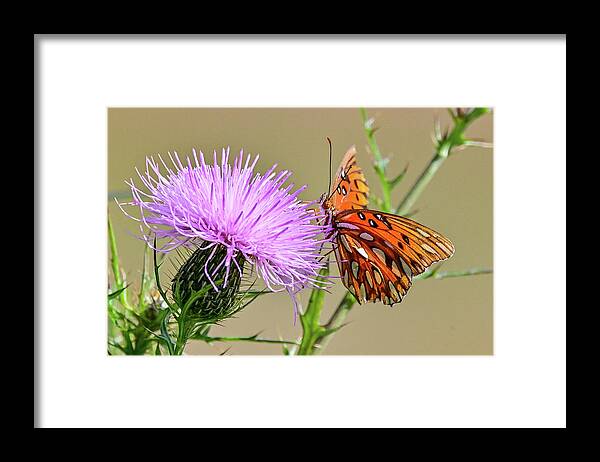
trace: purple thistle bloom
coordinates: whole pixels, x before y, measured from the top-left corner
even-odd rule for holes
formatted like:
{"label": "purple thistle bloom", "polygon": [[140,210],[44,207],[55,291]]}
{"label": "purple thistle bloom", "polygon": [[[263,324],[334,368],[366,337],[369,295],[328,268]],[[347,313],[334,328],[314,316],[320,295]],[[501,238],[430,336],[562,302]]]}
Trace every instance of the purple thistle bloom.
{"label": "purple thistle bloom", "polygon": [[307,286],[322,287],[323,283],[316,278],[322,265],[319,252],[331,230],[324,222],[322,212],[310,208],[315,202],[306,203],[299,200],[298,196],[307,186],[302,187],[291,193],[294,184],[282,187],[292,173],[288,171],[275,172],[275,164],[263,176],[253,171],[259,157],[244,156],[242,150],[232,166],[228,163],[229,149],[223,149],[220,164],[215,150],[213,165],[206,164],[202,151],[199,156],[193,151],[193,161],[188,158],[184,165],[177,154],[170,156],[173,170],[158,156],[167,174],[161,173],[159,164],[151,157],[147,157],[145,175],[136,170],[147,192],[136,187],[132,179],[127,183],[131,188],[133,201],[125,204],[139,207],[141,218],[129,217],[140,222],[142,232],[146,226],[148,233],[142,237],[151,246],[150,234],[167,240],[157,251],[168,252],[180,246],[211,248],[210,261],[219,245],[226,249],[226,256],[211,275],[207,273],[208,262],[204,272],[216,291],[220,290],[212,279],[218,270],[225,266],[224,288],[226,286],[230,270],[242,271],[235,258],[240,254],[252,264],[269,289],[273,291],[287,290],[294,301],[294,312],[296,312],[296,293]]}

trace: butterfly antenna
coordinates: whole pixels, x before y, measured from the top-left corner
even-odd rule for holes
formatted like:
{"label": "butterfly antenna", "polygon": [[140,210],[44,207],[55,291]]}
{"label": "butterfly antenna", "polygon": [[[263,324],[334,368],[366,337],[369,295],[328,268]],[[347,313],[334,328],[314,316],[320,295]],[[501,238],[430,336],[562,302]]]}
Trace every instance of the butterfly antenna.
{"label": "butterfly antenna", "polygon": [[326,137],[327,141],[329,145],[329,183],[327,191],[331,191],[332,171],[332,143],[329,137]]}

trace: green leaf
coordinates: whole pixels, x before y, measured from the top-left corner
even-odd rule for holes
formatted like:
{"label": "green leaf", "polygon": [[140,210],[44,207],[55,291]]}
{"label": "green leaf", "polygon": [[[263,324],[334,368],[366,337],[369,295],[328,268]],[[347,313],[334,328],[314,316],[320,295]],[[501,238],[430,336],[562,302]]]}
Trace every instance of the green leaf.
{"label": "green leaf", "polygon": [[403,171],[394,178],[395,179],[389,180],[389,184],[392,189],[398,185],[402,180],[407,172],[408,167],[408,163]]}
{"label": "green leaf", "polygon": [[173,312],[177,311],[169,301],[165,293],[160,284],[159,267],[161,266],[157,262],[156,242],[156,238],[154,238],[153,260],[154,268],[154,272],[157,289],[165,302],[168,306],[172,313]]}
{"label": "green leaf", "polygon": [[175,342],[171,338],[168,331],[168,322],[169,314],[166,314],[163,318],[161,324],[161,334],[160,338],[162,338],[165,342],[170,355],[174,355]]}
{"label": "green leaf", "polygon": [[253,290],[244,291],[242,295],[244,298],[248,298],[253,297],[255,298],[262,295],[272,293],[276,293],[267,289],[264,289],[259,291]]}
{"label": "green leaf", "polygon": [[108,294],[108,300],[112,300],[119,296],[119,295],[129,287],[129,283],[128,285],[111,293]]}
{"label": "green leaf", "polygon": [[321,337],[325,337],[338,331],[349,324],[349,322],[347,322],[333,328],[324,328],[322,331]]}

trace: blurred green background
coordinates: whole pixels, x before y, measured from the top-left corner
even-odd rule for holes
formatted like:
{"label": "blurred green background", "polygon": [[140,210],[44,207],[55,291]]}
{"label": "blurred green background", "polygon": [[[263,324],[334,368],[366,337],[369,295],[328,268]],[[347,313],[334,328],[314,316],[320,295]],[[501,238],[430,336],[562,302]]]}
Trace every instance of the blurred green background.
{"label": "blurred green background", "polygon": [[[358,108],[108,108],[108,210],[114,225],[122,265],[132,286],[138,287],[143,255],[143,242],[134,237],[139,234],[138,224],[125,216],[116,205],[113,197],[126,202],[130,197],[125,180],[137,176],[134,168],[143,169],[145,156],[177,151],[183,158],[194,148],[205,153],[230,145],[232,153],[244,152],[261,155],[256,169],[263,172],[276,162],[281,169],[293,170],[292,183],[310,185],[300,198],[307,200],[317,199],[327,189],[329,178],[327,135],[333,140],[334,172],[346,149],[355,143],[358,157],[374,194],[380,194]],[[323,354],[348,355],[488,355],[493,353],[493,278],[490,274],[450,279],[415,281],[404,301],[392,308],[380,304],[355,305],[347,319],[350,323],[337,333]],[[447,160],[416,204],[417,212],[412,218],[442,233],[454,242],[457,253],[443,265],[443,270],[461,270],[473,267],[492,267],[493,167],[492,149],[470,147],[454,154]],[[393,177],[409,163],[409,169],[403,181],[393,192],[393,203],[398,204],[431,159],[433,151],[432,136],[434,117],[439,117],[443,127],[451,123],[445,108],[367,108],[368,115],[376,120],[378,144],[384,155],[389,157],[388,177]],[[211,329],[213,336],[248,336],[260,331],[262,337],[295,340],[301,333],[300,322],[294,326],[292,304],[286,292],[262,296],[225,325]],[[269,355],[282,353],[279,345],[240,342],[208,345],[202,342],[189,342],[186,354],[218,354],[230,348],[227,354]],[[475,122],[466,133],[471,137],[493,142],[493,116],[491,112]],[[343,285],[338,281],[326,298],[323,320],[328,319],[344,293]],[[310,290],[305,290],[301,299],[306,304]]]}

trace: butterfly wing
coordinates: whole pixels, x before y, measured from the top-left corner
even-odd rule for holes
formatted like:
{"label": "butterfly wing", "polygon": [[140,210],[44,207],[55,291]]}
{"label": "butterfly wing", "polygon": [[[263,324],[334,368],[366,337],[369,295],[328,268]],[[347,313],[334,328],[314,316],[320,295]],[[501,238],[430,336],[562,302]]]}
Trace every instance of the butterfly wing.
{"label": "butterfly wing", "polygon": [[455,248],[449,240],[435,231],[410,219],[391,214],[364,209],[341,212],[336,217],[335,224],[337,231],[335,251],[341,276],[346,287],[356,298],[359,303],[380,300],[386,304],[392,305],[401,301],[411,286],[413,276],[420,274],[434,263],[444,260],[453,255]]}
{"label": "butterfly wing", "polygon": [[351,146],[345,154],[335,176],[335,180],[330,191],[330,200],[334,208],[337,213],[347,210],[362,209],[366,208],[368,201],[369,188],[366,179],[362,170],[357,164],[356,159],[356,151],[355,146]]}

